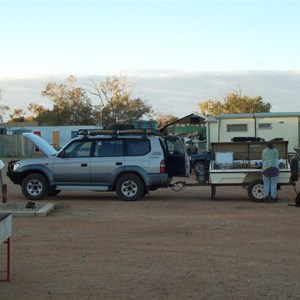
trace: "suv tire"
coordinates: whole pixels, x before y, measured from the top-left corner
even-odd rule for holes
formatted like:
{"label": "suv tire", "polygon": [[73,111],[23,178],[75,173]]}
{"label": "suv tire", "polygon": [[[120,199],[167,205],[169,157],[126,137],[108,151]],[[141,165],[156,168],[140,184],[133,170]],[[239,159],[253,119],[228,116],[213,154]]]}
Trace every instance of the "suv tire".
{"label": "suv tire", "polygon": [[199,161],[195,163],[193,167],[194,171],[196,175],[206,170],[207,170],[207,165],[203,162]]}
{"label": "suv tire", "polygon": [[47,196],[49,192],[49,185],[47,179],[42,175],[37,173],[33,173],[25,177],[22,183],[22,191],[25,197],[30,200],[40,200]]}
{"label": "suv tire", "polygon": [[140,199],[143,197],[145,189],[144,184],[140,177],[134,174],[125,174],[120,177],[117,181],[116,186],[116,192],[120,200],[129,201],[135,201]]}

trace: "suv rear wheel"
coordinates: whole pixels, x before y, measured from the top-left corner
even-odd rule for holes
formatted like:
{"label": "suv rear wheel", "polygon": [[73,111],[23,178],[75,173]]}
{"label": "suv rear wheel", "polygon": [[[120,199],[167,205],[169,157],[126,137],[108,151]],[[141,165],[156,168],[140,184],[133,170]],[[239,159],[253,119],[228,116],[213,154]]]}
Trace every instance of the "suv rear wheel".
{"label": "suv rear wheel", "polygon": [[49,189],[49,185],[47,179],[42,175],[37,173],[33,173],[24,178],[23,182],[22,183],[22,191],[25,197],[30,200],[38,200],[43,199],[47,194],[48,196]]}
{"label": "suv rear wheel", "polygon": [[143,197],[145,189],[144,185],[140,177],[134,174],[125,174],[120,177],[117,181],[116,186],[116,191],[119,198],[119,199],[127,201],[135,201],[140,199]]}

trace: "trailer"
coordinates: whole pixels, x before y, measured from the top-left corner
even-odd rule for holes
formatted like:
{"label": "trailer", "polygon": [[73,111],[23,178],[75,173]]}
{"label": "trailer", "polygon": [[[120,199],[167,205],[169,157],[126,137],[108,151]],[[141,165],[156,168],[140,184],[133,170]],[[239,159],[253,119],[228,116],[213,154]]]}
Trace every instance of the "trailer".
{"label": "trailer", "polygon": [[[197,168],[196,175],[197,182],[193,183],[188,183],[181,181],[176,182],[171,186],[177,190],[180,186],[184,187],[189,186],[211,186],[211,200],[215,199],[216,191],[216,187],[227,186],[241,186],[247,190],[248,196],[253,202],[260,202],[264,201],[264,189],[261,170],[262,166],[262,152],[265,148],[267,142],[263,141],[253,141],[249,142],[231,142],[211,143],[210,161],[208,166],[204,164]],[[288,141],[274,141],[273,143],[279,152],[279,164],[278,189],[284,185],[291,185],[295,188],[296,183],[298,179],[298,155],[288,153]]]}

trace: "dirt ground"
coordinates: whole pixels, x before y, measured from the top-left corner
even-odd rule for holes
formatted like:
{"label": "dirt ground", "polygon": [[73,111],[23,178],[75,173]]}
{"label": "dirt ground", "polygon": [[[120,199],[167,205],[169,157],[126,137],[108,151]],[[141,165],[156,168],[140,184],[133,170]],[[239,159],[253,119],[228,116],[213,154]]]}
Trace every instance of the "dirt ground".
{"label": "dirt ground", "polygon": [[[13,233],[11,239],[11,274],[9,283],[0,282],[0,299],[139,299],[300,299],[300,209],[287,204],[294,204],[295,194],[293,187],[283,187],[279,194],[279,202],[275,204],[253,203],[249,201],[246,191],[239,187],[217,188],[216,200],[210,201],[210,188],[206,187],[187,188],[181,192],[165,189],[152,192],[141,201],[135,202],[120,202],[114,193],[80,192],[63,192],[57,196],[41,201],[45,203],[57,203],[57,209],[46,217],[13,217]],[[17,201],[27,201],[23,197],[19,186],[14,186],[2,172],[5,182],[8,186],[8,202]],[[0,244],[0,277],[5,277],[6,244]]]}

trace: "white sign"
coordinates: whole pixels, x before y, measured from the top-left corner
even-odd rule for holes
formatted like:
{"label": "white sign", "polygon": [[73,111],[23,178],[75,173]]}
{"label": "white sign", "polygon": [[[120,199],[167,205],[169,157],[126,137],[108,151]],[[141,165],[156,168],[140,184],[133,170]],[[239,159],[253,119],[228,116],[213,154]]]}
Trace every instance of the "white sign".
{"label": "white sign", "polygon": [[6,241],[12,234],[12,215],[10,214],[0,214],[0,243],[2,243]]}

